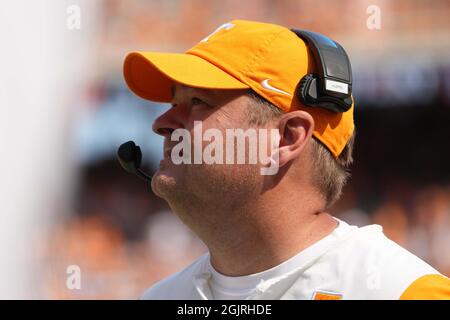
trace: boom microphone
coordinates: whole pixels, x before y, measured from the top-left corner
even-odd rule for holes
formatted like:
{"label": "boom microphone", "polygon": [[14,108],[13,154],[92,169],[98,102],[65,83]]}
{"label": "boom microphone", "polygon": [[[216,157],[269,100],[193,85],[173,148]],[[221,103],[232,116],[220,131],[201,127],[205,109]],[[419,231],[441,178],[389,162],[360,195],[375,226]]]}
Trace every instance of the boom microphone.
{"label": "boom microphone", "polygon": [[151,181],[151,177],[140,169],[142,154],[140,147],[136,145],[133,141],[129,141],[122,144],[119,148],[117,152],[118,161],[124,169],[128,172],[136,175],[149,182]]}

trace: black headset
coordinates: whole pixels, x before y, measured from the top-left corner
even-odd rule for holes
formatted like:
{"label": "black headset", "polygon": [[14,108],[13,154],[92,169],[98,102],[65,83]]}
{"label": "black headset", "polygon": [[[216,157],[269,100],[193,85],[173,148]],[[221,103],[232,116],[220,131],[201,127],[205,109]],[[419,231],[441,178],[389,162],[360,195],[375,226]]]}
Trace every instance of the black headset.
{"label": "black headset", "polygon": [[351,94],[352,88],[352,74],[350,61],[345,51],[341,45],[329,38],[321,34],[309,31],[295,29],[291,29],[296,35],[306,42],[307,46],[311,52],[317,69],[315,74],[306,74],[300,81],[297,88],[296,93],[300,101],[307,106],[316,107],[320,107],[335,112],[344,112],[350,109],[352,102]]}

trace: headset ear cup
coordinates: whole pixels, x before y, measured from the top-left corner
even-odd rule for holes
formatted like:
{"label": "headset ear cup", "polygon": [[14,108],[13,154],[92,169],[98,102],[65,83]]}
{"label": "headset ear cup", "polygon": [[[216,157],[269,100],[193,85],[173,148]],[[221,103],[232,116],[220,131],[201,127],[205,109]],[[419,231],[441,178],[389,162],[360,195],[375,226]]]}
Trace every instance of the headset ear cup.
{"label": "headset ear cup", "polygon": [[349,110],[351,107],[353,103],[353,101],[351,97],[349,97],[344,99],[344,112]]}
{"label": "headset ear cup", "polygon": [[308,105],[314,102],[314,98],[310,93],[310,88],[312,84],[315,80],[314,76],[311,74],[307,74],[299,82],[297,94],[299,99],[303,104]]}

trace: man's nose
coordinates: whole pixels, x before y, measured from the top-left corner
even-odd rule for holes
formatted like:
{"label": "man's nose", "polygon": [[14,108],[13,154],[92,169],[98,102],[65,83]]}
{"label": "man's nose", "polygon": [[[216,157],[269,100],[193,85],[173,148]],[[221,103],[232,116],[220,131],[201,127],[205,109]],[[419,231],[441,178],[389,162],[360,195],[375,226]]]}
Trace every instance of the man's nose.
{"label": "man's nose", "polygon": [[170,138],[171,133],[175,130],[179,128],[184,128],[181,120],[182,118],[177,108],[172,108],[167,111],[155,120],[152,126],[152,130],[156,133],[166,138]]}

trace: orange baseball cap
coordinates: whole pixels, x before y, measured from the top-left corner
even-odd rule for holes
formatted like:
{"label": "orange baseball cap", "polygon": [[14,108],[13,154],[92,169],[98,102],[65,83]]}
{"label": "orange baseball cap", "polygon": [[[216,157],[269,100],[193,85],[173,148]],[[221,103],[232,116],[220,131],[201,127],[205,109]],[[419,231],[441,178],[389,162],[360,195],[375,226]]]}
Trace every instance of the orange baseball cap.
{"label": "orange baseball cap", "polygon": [[309,112],[315,120],[315,128],[313,135],[325,145],[335,157],[339,156],[354,131],[353,104],[347,112],[337,113],[317,107],[310,107],[302,105],[294,93],[301,78],[314,70],[314,61],[304,41],[288,28],[273,24],[241,20],[234,20],[222,25],[192,48],[183,53],[130,52],[124,60],[124,77],[129,89],[142,98],[159,102],[170,102],[172,98],[172,86],[176,83],[204,89],[252,89],[261,96],[286,112],[300,109]]}

